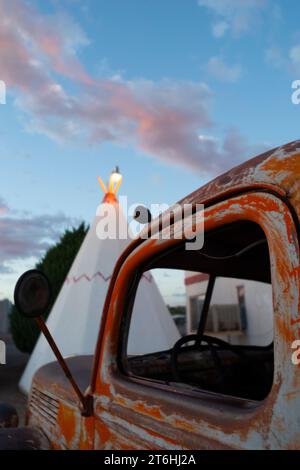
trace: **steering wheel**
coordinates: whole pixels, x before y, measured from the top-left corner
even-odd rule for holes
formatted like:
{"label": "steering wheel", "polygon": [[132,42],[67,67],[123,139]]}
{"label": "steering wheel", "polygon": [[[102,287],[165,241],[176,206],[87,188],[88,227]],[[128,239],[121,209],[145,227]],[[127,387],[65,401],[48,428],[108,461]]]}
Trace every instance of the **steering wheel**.
{"label": "steering wheel", "polygon": [[200,339],[197,334],[192,334],[183,337],[178,340],[174,345],[171,352],[171,369],[173,377],[177,383],[181,381],[180,375],[178,367],[178,355],[180,350],[183,345],[189,342],[194,341],[195,343],[195,347],[201,351],[205,346],[201,343],[203,342],[207,343],[210,352],[214,363],[219,372],[223,377],[223,372],[220,359],[218,355],[216,345],[228,350],[236,354],[244,360],[246,359],[242,351],[236,349],[235,346],[219,338],[214,337],[206,335],[202,335]]}

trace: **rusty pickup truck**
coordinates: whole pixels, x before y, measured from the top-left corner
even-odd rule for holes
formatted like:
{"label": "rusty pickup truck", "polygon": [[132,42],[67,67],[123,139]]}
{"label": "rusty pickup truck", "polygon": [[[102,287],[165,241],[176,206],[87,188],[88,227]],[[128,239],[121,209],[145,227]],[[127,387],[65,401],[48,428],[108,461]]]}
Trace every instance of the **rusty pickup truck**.
{"label": "rusty pickup truck", "polygon": [[[48,285],[42,274],[30,273],[18,282],[16,293],[19,310],[28,316],[36,317],[58,360],[43,367],[35,374],[28,403],[26,428],[3,428],[0,433],[0,445],[5,448],[5,435],[15,436],[15,447],[22,446],[22,441],[31,435],[31,444],[59,449],[300,449],[300,366],[295,358],[295,346],[300,338],[299,294],[300,290],[299,240],[300,194],[300,140],[267,152],[229,171],[183,199],[171,214],[165,213],[145,226],[142,234],[131,242],[117,262],[109,285],[94,355],[63,359],[40,315],[47,304]],[[208,281],[199,324],[195,333],[182,336],[170,350],[135,356],[127,355],[127,345],[133,306],[140,279],[144,272],[158,268],[206,273]],[[219,276],[267,283],[272,291],[273,334],[270,343],[265,345],[236,344],[207,333],[205,327],[215,282]],[[148,233],[159,235],[163,230],[165,220],[170,220],[174,234],[182,222],[179,207],[185,204],[204,204],[204,246],[197,251],[186,251],[184,238],[145,237]],[[203,230],[203,215],[194,210],[188,225],[194,230]]]}

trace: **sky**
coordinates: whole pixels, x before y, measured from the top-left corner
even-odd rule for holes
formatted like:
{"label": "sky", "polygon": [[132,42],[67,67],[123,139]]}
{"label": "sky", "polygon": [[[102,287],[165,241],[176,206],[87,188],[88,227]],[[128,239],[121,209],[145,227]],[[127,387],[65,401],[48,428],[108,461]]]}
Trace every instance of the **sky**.
{"label": "sky", "polygon": [[114,166],[119,164],[124,178],[119,194],[127,195],[129,204],[173,203],[228,169],[265,150],[299,138],[300,107],[291,103],[292,82],[300,78],[300,30],[298,22],[300,5],[298,1],[246,0],[46,0],[0,0],[0,79],[6,85],[6,104],[0,104],[0,228],[0,297],[12,297],[13,287],[20,273],[31,267],[66,228],[77,224],[82,220],[90,223],[102,198],[97,176],[107,179]]}

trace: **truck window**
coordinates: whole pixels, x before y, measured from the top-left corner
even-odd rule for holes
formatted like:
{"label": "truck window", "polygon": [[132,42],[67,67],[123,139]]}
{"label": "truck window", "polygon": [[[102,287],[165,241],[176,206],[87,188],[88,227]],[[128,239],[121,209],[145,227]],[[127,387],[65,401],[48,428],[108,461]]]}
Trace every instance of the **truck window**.
{"label": "truck window", "polygon": [[[139,354],[126,353],[123,357],[123,368],[127,374],[182,388],[210,392],[258,401],[266,398],[272,386],[274,365],[273,340],[273,313],[270,265],[267,241],[262,230],[255,223],[244,221],[226,226],[207,234],[203,248],[198,251],[186,251],[183,244],[153,262],[143,274],[154,279],[168,312],[178,329],[178,339],[169,345],[168,331],[163,331],[166,338],[166,347],[149,353]],[[131,323],[130,312],[128,312],[126,342],[134,333],[130,327]],[[138,305],[140,284],[137,284],[134,305]],[[143,308],[134,309],[136,315],[141,315],[146,327],[147,319],[142,317]],[[164,329],[164,322],[157,323],[157,329]]]}

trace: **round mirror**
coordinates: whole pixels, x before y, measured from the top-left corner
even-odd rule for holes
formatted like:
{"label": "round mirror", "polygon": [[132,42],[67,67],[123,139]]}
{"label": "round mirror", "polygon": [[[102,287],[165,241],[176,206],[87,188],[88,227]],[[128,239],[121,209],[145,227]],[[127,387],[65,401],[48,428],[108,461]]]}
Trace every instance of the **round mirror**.
{"label": "round mirror", "polygon": [[26,317],[33,318],[38,317],[45,313],[49,307],[51,302],[51,289],[49,281],[45,274],[37,270],[29,270],[20,277],[16,285],[14,293],[14,299],[16,307],[20,314]]}

